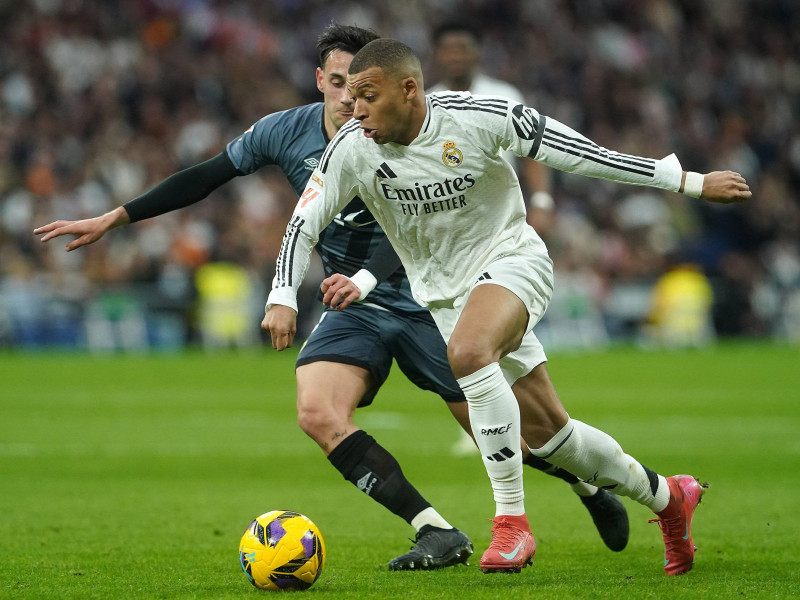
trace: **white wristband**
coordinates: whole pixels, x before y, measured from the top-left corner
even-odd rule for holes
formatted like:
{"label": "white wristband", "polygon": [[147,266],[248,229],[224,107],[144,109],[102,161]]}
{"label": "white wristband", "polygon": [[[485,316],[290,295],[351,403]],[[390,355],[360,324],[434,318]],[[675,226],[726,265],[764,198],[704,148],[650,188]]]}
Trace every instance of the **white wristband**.
{"label": "white wristband", "polygon": [[349,279],[359,288],[360,292],[359,301],[364,299],[377,285],[377,280],[371,272],[365,269],[361,269],[351,277]]}
{"label": "white wristband", "polygon": [[691,197],[700,198],[703,188],[704,175],[696,172],[687,172],[685,180],[683,193]]}
{"label": "white wristband", "polygon": [[548,211],[554,209],[554,201],[551,194],[545,191],[537,191],[530,196],[529,207]]}

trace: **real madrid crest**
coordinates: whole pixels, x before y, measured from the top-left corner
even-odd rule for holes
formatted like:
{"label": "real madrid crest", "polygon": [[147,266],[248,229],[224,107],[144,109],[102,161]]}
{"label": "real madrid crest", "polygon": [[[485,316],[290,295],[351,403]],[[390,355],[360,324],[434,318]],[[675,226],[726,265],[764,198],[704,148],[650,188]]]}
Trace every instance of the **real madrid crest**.
{"label": "real madrid crest", "polygon": [[444,151],[442,155],[442,160],[445,165],[452,168],[460,165],[463,161],[463,154],[456,146],[455,142],[451,141],[446,141],[443,145]]}

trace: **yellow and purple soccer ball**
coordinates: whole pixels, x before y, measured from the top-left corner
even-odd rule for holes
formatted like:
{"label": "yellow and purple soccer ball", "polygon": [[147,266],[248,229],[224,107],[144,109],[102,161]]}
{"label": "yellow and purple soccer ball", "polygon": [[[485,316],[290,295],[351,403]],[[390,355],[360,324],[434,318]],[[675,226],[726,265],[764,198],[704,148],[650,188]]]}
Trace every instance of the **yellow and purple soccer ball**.
{"label": "yellow and purple soccer ball", "polygon": [[325,545],[320,531],[312,521],[302,514],[286,510],[274,510],[258,516],[246,529],[240,541],[239,550],[240,565],[249,580],[256,588],[275,591],[307,589],[316,581],[323,569],[325,560]]}

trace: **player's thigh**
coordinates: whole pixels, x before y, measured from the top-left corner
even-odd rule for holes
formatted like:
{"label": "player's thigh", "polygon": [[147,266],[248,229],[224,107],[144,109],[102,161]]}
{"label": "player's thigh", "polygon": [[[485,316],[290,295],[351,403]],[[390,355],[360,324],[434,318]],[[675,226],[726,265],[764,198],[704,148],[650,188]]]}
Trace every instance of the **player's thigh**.
{"label": "player's thigh", "polygon": [[297,407],[300,418],[314,414],[324,415],[329,419],[334,418],[338,421],[350,421],[354,412],[362,398],[368,393],[372,386],[372,378],[367,370],[358,366],[336,362],[317,361],[305,364],[296,368],[297,388]]}
{"label": "player's thigh", "polygon": [[552,292],[552,264],[547,257],[531,253],[522,252],[517,254],[508,254],[481,268],[481,274],[472,285],[470,293],[458,299],[453,307],[460,313],[456,326],[460,339],[477,338],[479,333],[483,341],[491,342],[503,356],[518,347],[524,334],[528,333],[542,317],[549,303]]}
{"label": "player's thigh", "polygon": [[[343,377],[347,377],[352,385],[342,386],[339,396],[345,395],[349,397],[361,391],[360,396],[351,398],[357,406],[364,406],[370,403],[390,372],[392,361],[392,354],[383,337],[380,309],[358,306],[349,307],[343,311],[326,311],[301,349],[296,363],[298,375],[298,391],[300,397],[301,369],[317,363],[331,363],[355,368],[339,370]],[[306,385],[302,385],[303,395],[322,394],[334,394],[334,390],[340,387],[336,378],[316,383],[326,384],[322,390]],[[360,388],[356,383],[353,373],[359,373]]]}
{"label": "player's thigh", "polygon": [[528,314],[522,301],[517,295],[503,286],[492,284],[485,284],[473,288],[462,310],[450,339],[449,346],[480,344],[495,356],[495,360],[517,348],[526,330]]}
{"label": "player's thigh", "polygon": [[406,317],[393,314],[394,325],[391,335],[391,349],[398,366],[405,376],[419,388],[434,392],[448,402],[465,402],[465,397],[454,376],[447,357],[447,347],[441,334],[432,319],[423,317]]}

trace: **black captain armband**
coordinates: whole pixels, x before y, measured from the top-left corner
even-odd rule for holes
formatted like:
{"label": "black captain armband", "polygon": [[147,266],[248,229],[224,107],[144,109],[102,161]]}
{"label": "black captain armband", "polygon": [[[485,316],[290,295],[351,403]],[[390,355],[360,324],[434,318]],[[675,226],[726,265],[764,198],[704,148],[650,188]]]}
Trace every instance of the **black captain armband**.
{"label": "black captain armband", "polygon": [[546,117],[540,114],[536,133],[532,147],[529,153],[528,152],[528,157],[535,159],[537,153],[541,145],[546,122]]}
{"label": "black captain armband", "polygon": [[147,192],[125,204],[124,207],[132,223],[180,209],[203,199],[214,190],[241,174],[234,165],[225,151],[211,159],[175,173]]}

